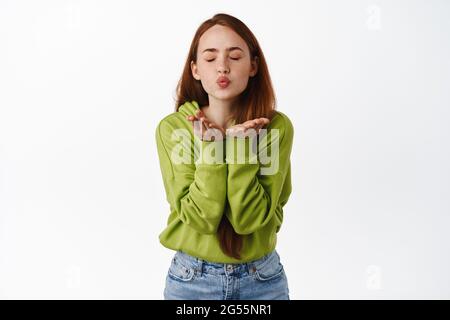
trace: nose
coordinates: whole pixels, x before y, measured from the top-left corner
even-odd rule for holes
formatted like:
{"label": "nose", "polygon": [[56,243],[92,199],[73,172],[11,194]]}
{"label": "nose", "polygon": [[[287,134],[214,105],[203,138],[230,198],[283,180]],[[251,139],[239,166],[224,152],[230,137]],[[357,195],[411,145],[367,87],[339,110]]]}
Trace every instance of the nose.
{"label": "nose", "polygon": [[227,57],[219,59],[218,59],[219,61],[218,62],[217,69],[219,73],[229,73],[229,67],[228,62],[226,58]]}

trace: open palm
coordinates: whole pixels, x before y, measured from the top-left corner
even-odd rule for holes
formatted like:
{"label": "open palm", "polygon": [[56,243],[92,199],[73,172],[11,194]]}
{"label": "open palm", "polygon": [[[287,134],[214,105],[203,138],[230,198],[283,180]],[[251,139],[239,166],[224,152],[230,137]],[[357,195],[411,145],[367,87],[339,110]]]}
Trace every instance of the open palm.
{"label": "open palm", "polygon": [[207,118],[202,110],[197,110],[196,115],[191,115],[187,116],[187,120],[192,122],[194,126],[194,133],[202,140],[210,141],[217,140],[223,140],[225,136],[245,138],[247,136],[251,137],[257,135],[263,127],[271,121],[267,118],[258,118],[251,120],[249,120],[241,124],[237,124],[230,127],[226,129],[222,127],[211,121]]}
{"label": "open palm", "polygon": [[226,130],[226,135],[229,136],[234,137],[238,137],[242,138],[247,136],[252,137],[258,134],[262,128],[270,122],[270,120],[266,118],[262,117],[263,118],[258,118],[251,120],[249,120],[241,124],[238,124],[231,127]]}

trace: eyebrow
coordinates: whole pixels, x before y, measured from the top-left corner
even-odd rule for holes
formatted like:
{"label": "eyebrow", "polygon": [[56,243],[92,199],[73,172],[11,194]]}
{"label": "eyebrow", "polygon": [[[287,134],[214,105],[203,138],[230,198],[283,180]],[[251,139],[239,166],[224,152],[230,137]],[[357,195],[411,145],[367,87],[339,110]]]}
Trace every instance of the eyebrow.
{"label": "eyebrow", "polygon": [[[243,49],[239,48],[241,47],[236,46],[232,47],[226,48],[226,51],[241,50],[243,53]],[[215,48],[208,48],[204,50],[201,52],[203,53],[208,51],[209,52],[216,52],[219,50]]]}

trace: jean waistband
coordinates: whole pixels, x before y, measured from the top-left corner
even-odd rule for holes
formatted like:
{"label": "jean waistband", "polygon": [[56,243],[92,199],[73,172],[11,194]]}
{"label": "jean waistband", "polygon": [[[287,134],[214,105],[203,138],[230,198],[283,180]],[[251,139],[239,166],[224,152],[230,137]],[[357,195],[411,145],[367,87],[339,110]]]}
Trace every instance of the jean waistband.
{"label": "jean waistband", "polygon": [[246,271],[250,273],[256,270],[261,268],[267,263],[273,262],[277,260],[279,261],[279,257],[278,253],[275,249],[269,253],[258,259],[249,262],[239,263],[220,263],[212,262],[196,257],[190,255],[182,251],[177,251],[174,257],[181,264],[188,268],[193,268],[200,272],[205,270],[210,273],[221,274],[226,274],[236,272],[241,272]]}

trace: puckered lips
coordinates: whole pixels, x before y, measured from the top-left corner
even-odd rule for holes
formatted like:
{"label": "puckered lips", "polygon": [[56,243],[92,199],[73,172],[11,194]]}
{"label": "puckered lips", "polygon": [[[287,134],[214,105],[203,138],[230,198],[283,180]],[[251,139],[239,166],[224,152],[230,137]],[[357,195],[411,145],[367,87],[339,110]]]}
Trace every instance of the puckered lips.
{"label": "puckered lips", "polygon": [[228,77],[224,76],[220,76],[217,80],[218,81],[216,81],[218,85],[222,88],[226,88],[229,85],[230,81]]}

